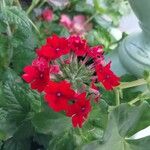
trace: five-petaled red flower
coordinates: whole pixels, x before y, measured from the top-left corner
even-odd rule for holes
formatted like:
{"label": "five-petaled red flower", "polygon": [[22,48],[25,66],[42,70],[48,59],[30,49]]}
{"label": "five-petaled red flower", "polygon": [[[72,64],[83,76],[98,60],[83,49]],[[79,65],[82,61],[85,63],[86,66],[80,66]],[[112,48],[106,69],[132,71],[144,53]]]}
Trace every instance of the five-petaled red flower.
{"label": "five-petaled red flower", "polygon": [[58,36],[54,34],[52,37],[47,38],[47,40],[46,44],[39,49],[37,51],[38,56],[41,56],[47,58],[49,60],[53,60],[59,58],[59,57],[68,53],[69,53],[70,50],[68,46],[68,40],[64,37],[58,37]]}
{"label": "five-petaled red flower", "polygon": [[111,62],[109,63],[105,66],[100,65],[102,64],[97,64],[96,67],[96,71],[98,78],[98,80],[102,83],[106,90],[112,90],[112,89],[120,84],[120,78],[115,75],[111,70],[110,68]]}
{"label": "five-petaled red flower", "polygon": [[75,99],[73,104],[72,105],[68,107],[68,109],[66,113],[67,116],[72,117],[72,123],[74,127],[80,126],[79,127],[81,128],[83,124],[87,118],[91,110],[91,108],[90,99],[89,101],[86,97],[86,93],[84,91],[84,93],[77,95]]}
{"label": "five-petaled red flower", "polygon": [[87,53],[88,49],[88,46],[86,40],[82,39],[80,36],[71,36],[69,39],[69,46],[72,51],[78,56],[83,56]]}
{"label": "five-petaled red flower", "polygon": [[37,91],[42,92],[47,84],[49,80],[49,71],[48,62],[43,58],[39,58],[35,59],[32,63],[32,65],[26,66],[23,71],[25,72],[22,76],[22,77],[27,83],[31,83],[31,88],[34,89],[39,90]]}
{"label": "five-petaled red flower", "polygon": [[46,101],[50,107],[51,108],[55,111],[57,112],[65,110],[64,111],[68,110],[67,109],[68,101],[74,97],[75,93],[73,89],[71,89],[71,84],[68,82],[64,80],[60,82],[58,82],[50,81],[45,89],[46,94],[45,97]]}

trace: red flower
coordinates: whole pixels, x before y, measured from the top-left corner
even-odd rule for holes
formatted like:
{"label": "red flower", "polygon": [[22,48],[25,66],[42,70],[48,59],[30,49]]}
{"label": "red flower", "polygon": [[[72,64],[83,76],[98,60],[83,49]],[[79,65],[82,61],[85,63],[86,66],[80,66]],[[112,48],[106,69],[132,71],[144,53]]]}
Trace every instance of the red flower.
{"label": "red flower", "polygon": [[80,126],[79,127],[81,128],[84,122],[87,118],[89,113],[90,113],[91,109],[91,105],[89,100],[87,99],[86,98],[86,93],[84,93],[77,95],[77,96],[74,102],[75,102],[75,103],[69,106],[67,112],[67,116],[72,117],[72,123],[74,127]]}
{"label": "red flower", "polygon": [[43,58],[39,58],[35,59],[32,63],[32,65],[28,66],[25,67],[23,71],[26,73],[22,75],[22,77],[27,83],[31,83],[31,87],[32,89],[36,89],[40,92],[42,92],[47,84],[49,80],[49,73],[48,62]]}
{"label": "red flower", "polygon": [[37,57],[39,58],[34,59],[32,63],[32,66],[36,67],[38,70],[42,72],[43,71],[47,68],[49,67],[49,62],[47,61],[48,60],[42,57]]}
{"label": "red flower", "polygon": [[38,56],[41,56],[47,58],[49,60],[53,60],[59,58],[59,57],[68,53],[70,49],[69,50],[68,44],[68,40],[66,38],[62,37],[58,37],[57,35],[53,35],[52,37],[47,38],[47,42],[46,45],[43,46],[39,49],[37,51]]}
{"label": "red flower", "polygon": [[44,20],[50,22],[48,21],[52,21],[53,17],[53,11],[48,8],[45,8],[42,13],[42,16]]}
{"label": "red flower", "polygon": [[88,50],[88,51],[87,55],[92,58],[95,59],[102,59],[103,60],[104,59],[103,52],[104,54],[103,47],[104,46],[96,46],[91,48]]}
{"label": "red flower", "polygon": [[120,84],[120,78],[115,75],[111,70],[110,68],[111,62],[109,63],[105,66],[103,66],[100,64],[96,65],[96,71],[98,78],[98,80],[102,83],[106,90],[112,90],[112,89]]}
{"label": "red flower", "polygon": [[83,56],[87,53],[88,47],[86,40],[83,39],[78,36],[71,36],[69,39],[69,45],[72,51],[78,56]]}
{"label": "red flower", "polygon": [[45,90],[46,93],[45,98],[48,104],[54,111],[59,112],[59,111],[66,110],[67,109],[68,101],[73,98],[74,98],[74,94],[75,94],[74,90],[71,89],[71,84],[64,80],[65,81],[57,82],[50,81]]}
{"label": "red flower", "polygon": [[[113,73],[110,68],[111,63],[106,64],[103,54],[103,47],[101,46],[89,47],[87,41],[83,39],[79,36],[71,36],[68,38],[63,37],[59,37],[56,35],[47,38],[46,44],[37,50],[37,58],[33,60],[32,64],[24,68],[24,73],[22,77],[26,82],[30,84],[32,89],[35,89],[40,92],[44,91],[44,98],[49,107],[53,109],[56,112],[64,111],[68,117],[72,118],[72,123],[74,127],[82,127],[88,116],[92,108],[91,104],[91,100],[98,102],[101,96],[99,89],[96,85],[98,81],[102,83],[106,90],[111,90],[115,87],[119,85],[120,78]],[[76,16],[73,20],[75,19],[79,24],[84,20],[83,16]],[[76,86],[80,80],[80,86]],[[74,70],[72,65],[76,65]],[[66,20],[68,24],[69,26],[69,20]],[[72,78],[72,74],[76,75]],[[71,88],[74,87],[75,91]],[[64,55],[66,57],[60,57]],[[80,58],[77,56],[83,56]],[[74,85],[71,87],[71,83]],[[75,83],[73,78],[75,78]],[[85,96],[88,95],[88,98]]]}

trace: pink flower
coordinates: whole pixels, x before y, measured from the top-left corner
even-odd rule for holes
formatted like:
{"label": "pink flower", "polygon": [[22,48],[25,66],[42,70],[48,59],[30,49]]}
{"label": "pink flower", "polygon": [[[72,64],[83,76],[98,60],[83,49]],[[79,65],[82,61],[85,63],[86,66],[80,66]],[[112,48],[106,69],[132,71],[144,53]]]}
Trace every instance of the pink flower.
{"label": "pink flower", "polygon": [[68,29],[68,31],[72,34],[82,35],[86,32],[90,30],[91,30],[92,26],[91,24],[87,23],[86,22],[86,17],[83,15],[78,15],[74,16],[72,20],[70,18],[68,15],[62,14],[61,16],[60,23],[61,25]]}
{"label": "pink flower", "polygon": [[43,20],[47,21],[48,22],[52,21],[53,17],[53,11],[51,9],[47,8],[45,8],[42,13],[42,16]]}
{"label": "pink flower", "polygon": [[60,24],[62,25],[68,29],[69,31],[72,27],[72,22],[69,16],[67,15],[63,14],[61,15]]}

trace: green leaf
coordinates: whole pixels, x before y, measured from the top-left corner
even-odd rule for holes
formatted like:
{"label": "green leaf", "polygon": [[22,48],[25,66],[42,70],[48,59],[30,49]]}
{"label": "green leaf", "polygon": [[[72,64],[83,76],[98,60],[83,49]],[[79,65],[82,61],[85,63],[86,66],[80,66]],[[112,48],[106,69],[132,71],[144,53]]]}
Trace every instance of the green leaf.
{"label": "green leaf", "polygon": [[24,33],[28,34],[29,32],[30,30],[31,32],[31,25],[29,19],[24,11],[19,8],[15,6],[5,6],[7,7],[2,7],[1,12],[1,16],[0,20],[8,22],[10,24],[14,24],[23,31],[24,31]]}
{"label": "green leaf", "polygon": [[30,141],[28,140],[18,141],[13,138],[11,138],[4,143],[4,147],[3,150],[30,150]]}
{"label": "green leaf", "polygon": [[[97,150],[101,149],[102,150],[111,150],[109,149],[116,150],[147,150],[150,140],[150,137],[146,137],[142,139],[134,140],[128,139],[128,138],[132,131],[132,135],[136,130],[140,122],[142,122],[142,116],[146,114],[144,113],[150,113],[149,105],[147,102],[143,102],[141,105],[137,106],[130,106],[126,104],[122,104],[118,107],[116,108],[110,113],[109,118],[108,125],[106,130],[102,141],[95,141],[88,144],[83,147],[83,150],[88,150],[92,149]],[[148,123],[144,125],[141,129],[150,124],[150,120]],[[144,142],[144,147],[143,144],[143,140]]]}
{"label": "green leaf", "polygon": [[23,68],[27,65],[31,64],[32,60],[34,59],[35,55],[34,51],[28,50],[30,49],[26,49],[22,47],[20,48],[22,49],[15,49],[14,55],[12,59],[12,66],[11,66],[16,72],[20,74],[21,73],[23,72]]}
{"label": "green leaf", "polygon": [[45,149],[47,149],[49,144],[49,141],[53,138],[52,135],[43,134],[37,133],[34,135],[33,141],[41,145],[43,145]]}
{"label": "green leaf", "polygon": [[13,2],[13,0],[5,0],[6,4],[6,5],[10,5],[11,6]]}
{"label": "green leaf", "polygon": [[[9,63],[9,54],[10,46],[8,37],[4,35],[0,35],[0,72],[2,73],[4,68],[8,67]],[[2,75],[3,74],[0,74],[0,79]]]}
{"label": "green leaf", "polygon": [[8,139],[11,135],[12,137],[13,132],[12,127],[14,127],[10,124],[9,123],[7,120],[7,112],[5,111],[1,108],[0,109],[0,140],[4,140]]}
{"label": "green leaf", "polygon": [[104,101],[106,100],[101,99],[99,103],[96,103],[92,105],[93,107],[93,108],[89,117],[88,123],[92,124],[94,126],[92,127],[97,127],[101,129],[102,130],[104,130],[106,128],[108,117],[108,104]]}
{"label": "green leaf", "polygon": [[0,22],[0,32],[2,33],[6,33],[7,26],[6,23],[2,22]]}
{"label": "green leaf", "polygon": [[8,70],[5,70],[2,76],[2,81],[3,83],[10,82],[8,83],[12,82],[14,84],[18,84],[19,85],[23,83],[23,82],[20,77],[20,76],[17,75],[15,71],[9,68],[6,69]]}
{"label": "green leaf", "polygon": [[19,141],[22,140],[32,137],[34,134],[34,126],[33,128],[32,124],[30,120],[26,120],[22,121],[22,122],[17,128],[14,134],[13,133],[13,138],[14,138]]}
{"label": "green leaf", "polygon": [[[48,150],[52,150],[50,149],[55,150],[73,150],[77,148],[78,148],[78,146],[75,139],[75,135],[72,134],[74,133],[66,132],[65,133],[53,138],[49,143],[49,145]],[[78,141],[79,139],[81,137],[78,137]]]}
{"label": "green leaf", "polygon": [[72,127],[70,119],[63,115],[58,113],[56,113],[51,110],[47,111],[46,111],[35,114],[32,120],[32,123],[36,130],[40,133],[48,134],[51,133],[55,135],[57,135],[63,132],[68,130],[71,126]]}
{"label": "green leaf", "polygon": [[[14,124],[17,125],[21,124],[21,120],[22,122],[27,116],[28,118],[28,114],[31,110],[30,102],[30,98],[27,95],[28,92],[21,87],[22,86],[17,83],[19,81],[17,80],[12,77],[14,80],[9,79],[2,87],[2,91],[1,95],[2,99],[0,101],[0,107],[4,109],[8,113],[7,116],[7,120],[11,121],[13,125]],[[9,75],[10,77],[10,74]]]}
{"label": "green leaf", "polygon": [[5,139],[5,140],[13,136],[14,139],[18,141],[28,138],[32,137],[34,134],[34,128],[31,122],[31,118],[33,117],[34,113],[39,112],[41,109],[41,98],[37,93],[33,91],[34,92],[31,91],[23,85],[20,79],[11,69],[4,73],[6,74],[5,75],[6,79],[2,81],[5,83],[1,85],[0,96],[0,110],[6,112],[5,118],[3,116],[4,113],[0,113],[0,117],[4,118],[0,120],[0,139]]}

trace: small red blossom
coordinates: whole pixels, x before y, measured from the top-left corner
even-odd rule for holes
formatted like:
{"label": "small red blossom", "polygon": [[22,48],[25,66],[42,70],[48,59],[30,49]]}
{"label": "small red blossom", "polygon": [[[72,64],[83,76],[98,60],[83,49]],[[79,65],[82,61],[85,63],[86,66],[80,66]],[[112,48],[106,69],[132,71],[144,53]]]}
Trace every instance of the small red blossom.
{"label": "small red blossom", "polygon": [[115,75],[111,70],[110,68],[111,62],[109,63],[105,66],[103,66],[100,64],[96,65],[96,71],[98,78],[98,80],[102,83],[106,90],[114,90],[112,89],[120,84],[120,78]]}
{"label": "small red blossom", "polygon": [[85,40],[78,36],[71,36],[69,39],[69,45],[72,51],[78,56],[84,56],[87,52],[89,47],[88,46],[86,40]]}
{"label": "small red blossom", "polygon": [[37,91],[42,92],[45,88],[45,87],[47,84],[49,80],[49,68],[47,68],[42,71],[40,71],[37,67],[33,66],[26,66],[24,69],[25,74],[22,75],[22,77],[27,83],[31,83],[31,88],[34,89],[39,90]]}
{"label": "small red blossom", "polygon": [[49,67],[49,62],[47,61],[48,60],[42,57],[39,57],[35,59],[32,61],[32,66],[36,67],[38,70],[42,72],[43,71],[47,68]]}
{"label": "small red blossom", "polygon": [[48,21],[48,22],[52,21],[53,17],[53,11],[51,9],[47,8],[45,8],[42,12],[42,16],[43,20]]}
{"label": "small red blossom", "polygon": [[53,35],[52,37],[47,38],[47,42],[46,45],[43,46],[39,49],[37,51],[38,56],[41,56],[47,58],[49,60],[53,60],[58,58],[63,55],[67,54],[70,50],[68,46],[68,40],[66,38],[62,37],[58,37],[57,35]]}
{"label": "small red blossom", "polygon": [[71,89],[71,84],[69,82],[65,81],[58,82],[50,81],[47,86],[45,90],[46,94],[45,97],[46,101],[50,107],[51,108],[55,111],[57,112],[65,110],[63,111],[66,111],[67,110],[68,100],[72,99],[74,97],[75,93],[73,89]]}
{"label": "small red blossom", "polygon": [[102,59],[103,60],[104,59],[103,52],[104,54],[103,47],[104,46],[95,46],[93,47],[89,49],[88,48],[88,52],[87,55],[92,58],[95,59]]}
{"label": "small red blossom", "polygon": [[72,118],[72,123],[74,127],[80,126],[79,127],[81,128],[83,124],[88,117],[89,114],[91,110],[91,108],[90,99],[89,101],[86,97],[86,93],[85,92],[76,96],[75,103],[70,106],[67,111],[67,116],[73,117]]}

